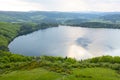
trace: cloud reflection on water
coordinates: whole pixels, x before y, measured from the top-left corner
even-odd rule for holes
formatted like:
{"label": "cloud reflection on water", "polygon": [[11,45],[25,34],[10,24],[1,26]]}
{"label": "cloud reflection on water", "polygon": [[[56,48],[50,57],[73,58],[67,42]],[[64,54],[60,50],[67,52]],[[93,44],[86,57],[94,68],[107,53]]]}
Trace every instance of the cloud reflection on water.
{"label": "cloud reflection on water", "polygon": [[79,59],[83,59],[98,56],[105,55],[120,56],[120,30],[116,29],[103,29],[97,28],[99,29],[89,28],[74,27],[64,26],[58,26],[60,27],[51,28],[43,30],[40,30],[30,34],[23,36],[17,37],[14,41],[9,44],[9,48],[11,52],[16,53],[20,53],[26,55],[38,56],[42,55],[59,56],[65,57],[66,56],[75,58]]}

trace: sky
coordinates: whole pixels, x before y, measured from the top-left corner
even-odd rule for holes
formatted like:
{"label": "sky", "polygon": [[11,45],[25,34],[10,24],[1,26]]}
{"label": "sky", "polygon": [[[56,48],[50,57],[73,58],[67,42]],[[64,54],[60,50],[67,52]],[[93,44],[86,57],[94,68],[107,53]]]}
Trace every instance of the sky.
{"label": "sky", "polygon": [[68,12],[75,11],[92,11],[107,12],[112,12],[116,11],[119,12],[120,10],[120,0],[0,0],[0,10],[5,11],[64,11]]}

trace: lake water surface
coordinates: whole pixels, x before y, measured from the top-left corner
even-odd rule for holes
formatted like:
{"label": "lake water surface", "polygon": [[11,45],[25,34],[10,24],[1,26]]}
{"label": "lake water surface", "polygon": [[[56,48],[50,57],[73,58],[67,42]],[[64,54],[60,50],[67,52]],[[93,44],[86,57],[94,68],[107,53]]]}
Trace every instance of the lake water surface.
{"label": "lake water surface", "polygon": [[58,26],[60,27],[55,27],[42,30],[36,31],[27,35],[20,36],[16,38],[10,43],[8,47],[9,47],[10,51],[14,53],[17,53],[30,56],[37,56],[44,55],[53,56],[57,56],[66,57],[64,56],[72,57],[78,59],[84,59],[93,57],[98,56],[105,55],[120,56],[120,29],[114,29],[92,28],[71,27],[69,27],[71,26]]}

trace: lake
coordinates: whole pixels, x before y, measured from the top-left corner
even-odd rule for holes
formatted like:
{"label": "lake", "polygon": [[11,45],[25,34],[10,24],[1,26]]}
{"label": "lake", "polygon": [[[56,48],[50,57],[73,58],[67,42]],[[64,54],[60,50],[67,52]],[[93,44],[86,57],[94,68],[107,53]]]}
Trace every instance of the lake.
{"label": "lake", "polygon": [[60,27],[55,27],[42,30],[36,31],[32,33],[26,35],[20,36],[16,38],[10,43],[8,47],[11,52],[20,54],[24,55],[33,56],[39,56],[43,55],[52,56],[57,56],[66,57],[66,56],[78,59],[85,59],[98,56],[107,55],[116,56],[120,56],[120,30],[118,29],[113,29],[95,28],[84,28],[80,27],[64,26],[58,26]]}

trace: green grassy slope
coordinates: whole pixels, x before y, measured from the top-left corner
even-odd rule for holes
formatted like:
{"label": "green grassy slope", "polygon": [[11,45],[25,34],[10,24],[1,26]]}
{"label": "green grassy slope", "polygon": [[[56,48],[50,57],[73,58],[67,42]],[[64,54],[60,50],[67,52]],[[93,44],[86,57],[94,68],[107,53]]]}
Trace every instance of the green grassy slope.
{"label": "green grassy slope", "polygon": [[0,76],[0,80],[56,80],[62,77],[61,75],[54,72],[50,72],[44,69],[40,68],[39,68],[37,69],[36,69],[28,71],[16,71],[6,74],[4,74]]}
{"label": "green grassy slope", "polygon": [[84,69],[75,69],[73,73],[73,75],[66,77],[68,78],[64,80],[120,80],[120,75],[115,72],[114,70],[103,68],[86,68]]}
{"label": "green grassy slope", "polygon": [[52,72],[46,70],[41,68],[38,68],[36,69],[31,70],[27,71],[29,70],[21,71],[16,71],[5,74],[3,74],[0,76],[0,80],[17,80],[15,79],[20,80],[120,80],[120,75],[116,73],[116,71],[110,69],[100,68],[93,68],[77,69],[72,70],[74,71],[73,74],[69,75],[62,75],[58,73]]}

